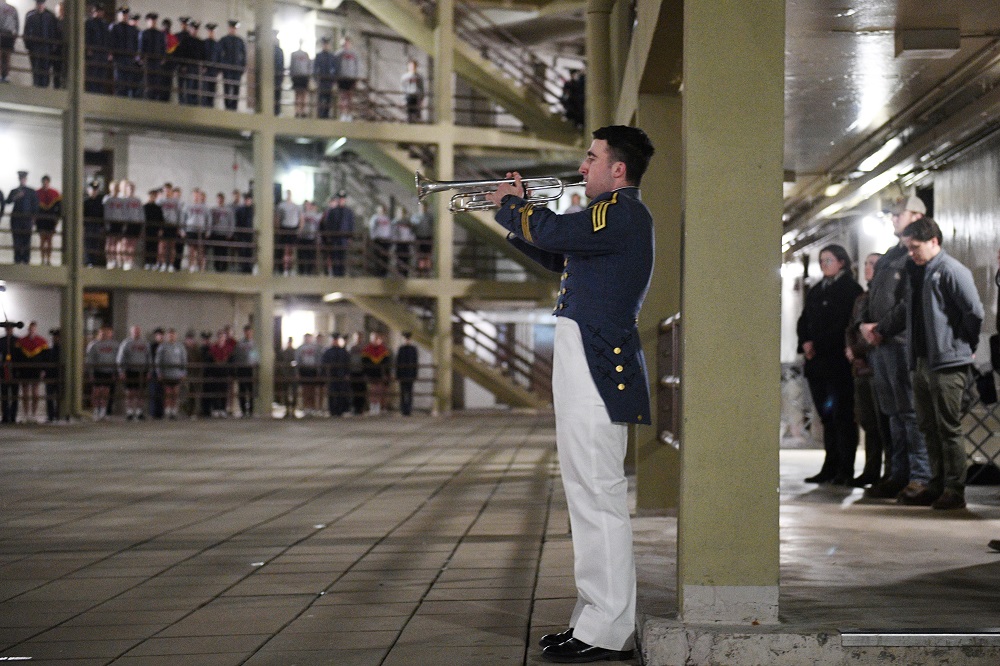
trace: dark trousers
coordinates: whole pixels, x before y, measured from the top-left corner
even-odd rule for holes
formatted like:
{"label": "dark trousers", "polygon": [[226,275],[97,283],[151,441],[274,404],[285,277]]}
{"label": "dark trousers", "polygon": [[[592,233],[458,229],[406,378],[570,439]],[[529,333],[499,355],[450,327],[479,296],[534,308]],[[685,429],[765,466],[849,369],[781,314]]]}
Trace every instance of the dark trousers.
{"label": "dark trousers", "polygon": [[227,110],[237,110],[241,86],[239,77],[231,78],[227,75],[224,75],[224,105]]}
{"label": "dark trousers", "polygon": [[853,382],[846,362],[844,368],[818,374],[807,375],[809,385],[816,411],[822,421],[824,433],[824,447],[826,456],[819,476],[825,480],[839,479],[848,481],[854,477],[854,465],[859,436],[858,428],[854,420]]}
{"label": "dark trousers", "polygon": [[30,253],[31,231],[18,231],[12,231],[14,262],[16,264],[28,264],[30,261]]}
{"label": "dark trousers", "polygon": [[15,423],[17,418],[18,406],[19,384],[16,380],[6,380],[0,380],[0,412],[2,412],[2,419],[0,422],[7,423]]}
{"label": "dark trousers", "polygon": [[52,422],[59,420],[60,416],[60,387],[58,382],[46,382],[45,390],[46,394],[46,403],[47,421]]}
{"label": "dark trousers", "polygon": [[367,383],[362,375],[355,375],[351,374],[351,379],[352,405],[354,414],[359,415],[364,413],[367,401]]}
{"label": "dark trousers", "polygon": [[209,250],[214,260],[213,263],[216,272],[225,272],[228,270],[230,261],[230,247],[223,245],[230,240],[222,236],[211,235],[209,238]]}
{"label": "dark trousers", "polygon": [[855,417],[857,422],[865,432],[865,465],[861,477],[868,482],[873,482],[882,476],[883,456],[885,460],[885,475],[889,476],[890,468],[889,454],[891,441],[889,418],[881,412],[877,404],[872,373],[869,369],[868,374],[860,374],[854,377],[854,393]]}
{"label": "dark trousers", "polygon": [[414,390],[413,392],[414,383],[413,381],[399,380],[400,396],[400,411],[402,415],[407,416],[411,415],[412,411]]}
{"label": "dark trousers", "polygon": [[333,98],[332,87],[320,86],[317,90],[317,106],[318,110],[317,114],[318,118],[329,118],[333,102]]}
{"label": "dark trousers", "polygon": [[245,416],[253,415],[254,406],[254,392],[253,373],[252,369],[244,368],[237,369],[238,391],[238,396],[241,413]]}
{"label": "dark trousers", "polygon": [[351,409],[352,393],[351,384],[344,378],[340,378],[329,382],[328,387],[328,411],[331,416],[341,416]]}
{"label": "dark trousers", "polygon": [[968,463],[964,448],[962,424],[963,410],[963,397],[972,381],[971,366],[967,365],[931,370],[926,358],[917,358],[916,368],[912,373],[914,403],[918,425],[925,439],[931,471],[931,477],[927,485],[933,493],[940,494],[945,490],[951,490],[964,496],[965,478]]}
{"label": "dark trousers", "polygon": [[49,87],[52,66],[52,60],[47,56],[40,56],[30,55],[29,57],[32,71],[33,85],[37,87]]}
{"label": "dark trousers", "polygon": [[215,98],[217,91],[217,82],[215,77],[210,77],[202,82],[201,106],[210,108],[215,106]]}

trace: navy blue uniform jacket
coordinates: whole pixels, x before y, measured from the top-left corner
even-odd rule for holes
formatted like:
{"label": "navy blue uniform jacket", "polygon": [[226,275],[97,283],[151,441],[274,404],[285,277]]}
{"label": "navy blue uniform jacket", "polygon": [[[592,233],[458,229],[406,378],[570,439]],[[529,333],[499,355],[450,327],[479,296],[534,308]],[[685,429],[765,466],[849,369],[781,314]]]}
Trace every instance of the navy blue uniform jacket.
{"label": "navy blue uniform jacket", "polygon": [[646,367],[637,326],[637,318],[651,279],[654,251],[654,237],[651,214],[640,199],[638,187],[626,187],[597,196],[583,212],[562,215],[511,196],[506,197],[495,217],[510,233],[508,238],[515,247],[549,270],[563,273],[554,315],[568,317],[576,321],[580,329],[590,371],[612,421],[618,423],[650,423],[650,399]]}

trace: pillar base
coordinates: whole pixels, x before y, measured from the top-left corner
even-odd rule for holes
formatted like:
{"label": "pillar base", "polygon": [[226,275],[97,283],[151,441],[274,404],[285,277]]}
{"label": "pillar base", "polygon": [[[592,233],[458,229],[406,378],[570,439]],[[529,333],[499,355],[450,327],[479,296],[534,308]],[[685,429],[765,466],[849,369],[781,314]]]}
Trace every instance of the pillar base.
{"label": "pillar base", "polygon": [[698,623],[748,624],[753,625],[778,623],[779,586],[707,586],[685,585],[683,589],[683,606],[681,612],[685,622]]}

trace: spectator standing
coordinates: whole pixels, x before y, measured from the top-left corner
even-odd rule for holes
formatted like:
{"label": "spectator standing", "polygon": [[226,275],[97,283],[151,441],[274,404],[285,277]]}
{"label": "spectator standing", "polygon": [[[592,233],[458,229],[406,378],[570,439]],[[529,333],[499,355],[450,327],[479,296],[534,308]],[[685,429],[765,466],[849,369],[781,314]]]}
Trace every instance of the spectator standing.
{"label": "spectator standing", "polygon": [[84,242],[85,264],[89,267],[104,267],[106,263],[106,258],[104,254],[105,231],[104,216],[104,206],[100,192],[100,183],[93,181],[87,185],[87,192],[83,205],[83,219]]}
{"label": "spectator standing", "polygon": [[337,73],[337,60],[331,49],[331,38],[324,35],[321,39],[321,49],[317,54],[313,64],[313,74],[316,82],[317,98],[317,118],[329,118],[333,104],[333,87],[336,81]]}
{"label": "spectator standing", "polygon": [[163,387],[163,402],[164,416],[171,420],[176,420],[178,416],[180,386],[186,377],[188,369],[188,355],[186,346],[177,340],[176,330],[172,328],[167,328],[165,341],[158,346],[154,358],[154,363],[157,374]]}
{"label": "spectator standing", "polygon": [[339,119],[343,121],[353,121],[353,92],[360,77],[360,65],[358,56],[353,47],[351,39],[345,35],[341,42],[341,47],[335,54],[336,61],[338,96]]}
{"label": "spectator standing", "polygon": [[235,208],[225,203],[225,195],[220,192],[216,195],[217,203],[210,211],[211,220],[209,237],[214,259],[214,268],[216,272],[227,272],[230,262],[230,247],[235,231]]}
{"label": "spectator standing", "polygon": [[341,190],[336,197],[336,204],[329,210],[323,220],[326,227],[324,243],[328,249],[326,259],[327,275],[336,276],[344,276],[347,271],[347,253],[355,231],[355,223],[354,212],[348,205],[346,191]]}
{"label": "spectator standing", "polygon": [[46,379],[45,384],[47,422],[57,422],[60,418],[60,406],[62,382],[61,341],[60,329],[50,329],[51,343],[45,354]]}
{"label": "spectator standing", "polygon": [[33,86],[45,88],[49,86],[51,74],[55,64],[54,57],[58,50],[58,22],[56,17],[46,6],[45,0],[35,0],[36,8],[27,13],[24,25],[23,41],[28,52],[32,71]]}
{"label": "spectator standing", "polygon": [[135,194],[135,185],[129,180],[124,181],[122,194],[124,211],[124,223],[122,229],[121,247],[119,252],[122,262],[121,268],[128,270],[142,259],[136,255],[139,241],[143,236],[145,229],[145,217],[144,204]]}
{"label": "spectator standing", "polygon": [[137,28],[129,23],[129,7],[121,7],[118,12],[118,21],[111,26],[109,30],[110,35],[109,44],[114,65],[114,91],[117,96],[130,97],[138,97],[138,88],[141,71],[138,64],[139,56],[139,32]]}
{"label": "spectator standing", "polygon": [[408,277],[410,272],[413,247],[416,238],[411,217],[405,207],[400,206],[397,211],[397,215],[392,222],[392,236],[395,252],[395,263],[396,271],[403,277]]}
{"label": "spectator standing", "polygon": [[169,84],[164,85],[163,76],[164,60],[166,53],[166,42],[164,34],[157,27],[158,14],[154,12],[145,14],[146,28],[139,33],[139,47],[144,75],[144,86],[145,98],[151,100],[163,100],[164,87],[169,97]]}
{"label": "spectator standing", "polygon": [[364,413],[367,401],[367,383],[365,377],[365,371],[363,353],[365,339],[362,332],[355,332],[352,336],[349,352],[350,356],[349,373],[352,397],[352,410],[354,415],[360,415]]}
{"label": "spectator standing", "polygon": [[563,213],[564,215],[568,214],[577,213],[583,211],[584,207],[582,205],[581,195],[574,192],[571,196],[571,200],[570,204]]}
{"label": "spectator standing", "polygon": [[181,199],[181,192],[179,188],[174,188],[169,184],[165,184],[162,190],[162,196],[159,202],[163,220],[157,245],[156,262],[155,268],[160,271],[174,272],[177,250],[177,244],[184,218],[184,206]]}
{"label": "spectator standing", "polygon": [[28,264],[30,260],[31,235],[35,220],[40,211],[40,203],[36,191],[27,185],[28,171],[18,171],[19,186],[8,193],[6,203],[12,205],[10,216],[10,226],[12,235],[14,260],[14,264]]}
{"label": "spectator standing", "polygon": [[110,42],[109,25],[105,19],[104,10],[98,3],[90,6],[90,16],[85,22],[84,34],[85,54],[85,91],[91,93],[108,94],[112,77],[112,71],[109,65],[109,60],[111,56],[109,49]]}
{"label": "spectator standing", "polygon": [[254,205],[252,192],[243,193],[242,204],[235,209],[235,229],[233,237],[238,272],[248,274],[253,273],[255,269],[254,254]]}
{"label": "spectator standing", "polygon": [[407,71],[401,76],[401,88],[404,95],[404,100],[407,119],[409,123],[420,123],[422,113],[421,109],[425,93],[424,77],[418,72],[418,62],[414,59],[410,59],[407,63]]}
{"label": "spectator standing", "polygon": [[570,76],[564,85],[561,99],[566,119],[579,128],[583,127],[585,116],[585,75],[582,70],[570,70]]}
{"label": "spectator standing", "polygon": [[310,75],[312,74],[312,61],[309,55],[303,48],[303,41],[299,40],[299,49],[291,53],[290,58],[289,70],[294,94],[295,118],[302,118],[308,117],[307,102]]}
{"label": "spectator standing", "polygon": [[376,211],[369,220],[369,235],[373,243],[371,275],[382,277],[387,275],[390,262],[392,243],[392,221],[386,213],[386,207],[381,204],[376,206]]}
{"label": "spectator standing", "polygon": [[417,277],[429,277],[431,274],[433,246],[434,221],[425,202],[421,201],[418,205],[418,211],[414,214],[413,225],[417,248],[416,269]]}
{"label": "spectator standing", "polygon": [[145,269],[159,269],[159,248],[163,241],[165,222],[164,210],[158,200],[161,193],[161,189],[153,189],[148,191],[148,202],[143,206],[144,224],[144,243],[143,260]]}
{"label": "spectator standing", "polygon": [[85,362],[91,384],[91,406],[94,421],[106,420],[109,413],[111,392],[117,376],[117,357],[119,345],[113,339],[113,331],[109,325],[101,325],[96,338],[88,345],[85,355]]}
{"label": "spectator standing", "polygon": [[233,361],[235,368],[235,374],[238,384],[238,397],[241,414],[243,418],[249,418],[253,416],[254,410],[255,376],[258,370],[260,361],[260,353],[254,338],[254,331],[253,326],[247,325],[243,327],[244,338],[236,345],[233,355]]}
{"label": "spectator standing", "polygon": [[284,54],[278,42],[278,31],[274,29],[274,46],[273,53],[274,75],[274,115],[278,117],[281,113],[281,94],[285,73],[284,66]]}
{"label": "spectator standing", "polygon": [[330,416],[339,417],[350,410],[351,398],[351,389],[349,377],[350,367],[350,354],[345,347],[345,338],[339,333],[334,333],[332,337],[332,345],[324,351],[321,361],[327,381],[327,403]]}
{"label": "spectator standing", "polygon": [[418,350],[415,345],[411,342],[412,334],[408,331],[403,333],[404,342],[397,351],[396,360],[396,378],[399,383],[400,397],[400,411],[403,416],[410,416],[412,412],[414,383],[418,376],[419,364]]}
{"label": "spectator standing", "polygon": [[230,343],[228,334],[225,329],[221,329],[217,332],[215,341],[208,347],[209,355],[206,359],[205,376],[206,380],[205,389],[205,396],[210,407],[210,415],[214,418],[223,418],[227,416],[227,400],[229,391],[230,363],[234,348]]}
{"label": "spectator standing", "polygon": [[319,239],[319,230],[322,217],[314,202],[305,201],[302,222],[298,232],[298,241],[299,245],[297,253],[298,269],[299,274],[312,275],[316,274]]}
{"label": "spectator standing", "polygon": [[16,345],[19,351],[20,370],[15,374],[21,381],[23,386],[22,395],[24,420],[37,419],[40,381],[45,379],[48,344],[44,337],[38,334],[38,327],[37,322],[31,320],[26,334],[17,340]]}
{"label": "spectator standing", "polygon": [[0,83],[9,82],[10,62],[11,55],[14,49],[16,39],[20,31],[19,16],[16,8],[5,0],[0,0]]}
{"label": "spectator standing", "polygon": [[185,336],[184,345],[187,355],[188,362],[187,375],[187,394],[185,402],[187,414],[192,419],[197,418],[204,391],[204,371],[205,355],[194,330],[188,330]]}
{"label": "spectator standing", "polygon": [[853,480],[858,431],[854,420],[853,383],[850,364],[844,353],[844,335],[849,325],[854,304],[863,291],[851,274],[851,259],[841,245],[831,244],[820,250],[820,266],[823,279],[806,293],[805,304],[797,325],[799,349],[805,358],[804,374],[808,382],[816,412],[822,420],[825,455],[824,463],[819,473],[805,480],[810,483],[822,483],[831,482],[837,485],[847,485]]}
{"label": "spectator standing", "polygon": [[164,343],[165,337],[165,333],[163,328],[157,327],[153,332],[152,339],[150,343],[150,353],[153,360],[148,387],[148,409],[150,417],[154,419],[162,419],[164,416],[165,405],[164,386],[162,380],[155,363],[156,356],[160,346]]}
{"label": "spectator standing", "polygon": [[190,20],[181,22],[186,31],[180,39],[175,53],[178,65],[179,104],[197,106],[200,102],[200,84],[202,63],[205,59],[204,42],[196,35],[200,25],[197,21]]}
{"label": "spectator standing", "polygon": [[[880,329],[893,326],[892,322],[904,307],[898,296],[903,290],[901,283],[905,275],[908,260],[906,247],[901,242],[885,252],[876,265],[874,276],[868,287],[869,294],[862,312],[861,333],[874,348],[869,352],[869,362],[872,366],[876,397],[880,410],[889,417],[892,443],[890,449],[891,467],[889,477],[868,489],[865,495],[878,498],[896,498],[900,493],[911,494],[922,491],[930,479],[930,468],[924,438],[918,427],[913,402],[912,380],[908,368],[905,336],[901,333],[894,336],[883,335]],[[898,237],[906,227],[926,214],[927,210],[923,201],[914,195],[897,200],[892,210],[892,223]]]}
{"label": "spectator standing", "polygon": [[322,352],[311,334],[305,334],[301,345],[296,349],[295,358],[298,378],[302,388],[303,408],[306,416],[314,416],[320,411],[317,398],[319,391],[319,369]]}
{"label": "spectator standing", "polygon": [[205,252],[205,238],[210,229],[211,218],[209,210],[205,203],[206,199],[205,193],[196,188],[193,192],[193,203],[187,206],[184,211],[184,219],[183,232],[188,254],[189,272],[204,271],[206,263]]}
{"label": "spectator standing", "polygon": [[287,189],[285,199],[277,205],[276,218],[278,235],[275,254],[275,261],[276,267],[280,259],[284,276],[290,276],[292,272],[299,229],[302,221],[302,209],[292,201],[292,191]]}
{"label": "spectator standing", "polygon": [[296,350],[293,339],[289,337],[287,341],[287,346],[277,354],[275,378],[276,382],[276,394],[286,409],[285,418],[294,418],[297,400],[296,365]]}
{"label": "spectator standing", "polygon": [[[889,470],[889,418],[880,411],[877,403],[873,381],[873,372],[867,358],[872,347],[860,333],[861,313],[864,308],[868,296],[867,292],[859,296],[852,311],[851,324],[848,328],[846,336],[847,346],[846,350],[847,358],[851,362],[854,381],[854,394],[855,416],[857,422],[865,432],[865,464],[863,472],[851,482],[852,486],[861,487],[877,483],[881,478],[883,453],[886,459],[886,474]],[[875,266],[882,255],[878,252],[867,255],[864,266],[865,281],[870,283],[874,275]]]}
{"label": "spectator standing", "polygon": [[142,338],[140,327],[133,325],[130,329],[130,336],[122,341],[118,349],[116,360],[120,380],[124,382],[126,391],[126,415],[128,420],[138,419],[142,421],[145,417],[143,410],[143,395],[152,367],[152,360],[149,343]]}
{"label": "spectator standing", "polygon": [[109,186],[109,192],[103,201],[103,205],[106,233],[106,248],[107,268],[112,269],[122,265],[123,261],[120,252],[125,216],[125,201],[120,195],[125,181],[110,181]]}
{"label": "spectator standing", "polygon": [[222,56],[218,41],[215,36],[216,23],[206,23],[207,36],[203,41],[204,65],[202,69],[201,102],[201,107],[214,108]]}
{"label": "spectator standing", "polygon": [[55,16],[56,18],[56,32],[55,41],[52,48],[52,59],[53,87],[57,89],[61,89],[65,87],[68,62],[66,47],[67,47],[65,28],[65,2],[59,2],[56,6]]}
{"label": "spectator standing", "polygon": [[62,214],[62,199],[60,193],[50,186],[51,180],[48,175],[43,175],[41,181],[41,188],[36,192],[39,202],[39,210],[35,224],[39,237],[40,260],[42,265],[51,265],[51,257],[53,246],[53,236]]}
{"label": "spectator standing", "polygon": [[17,344],[19,338],[14,333],[13,324],[5,321],[4,332],[4,338],[0,339],[0,422],[14,424],[17,419],[19,386],[17,372],[20,361],[20,349]]}
{"label": "spectator standing", "polygon": [[392,361],[392,353],[385,344],[383,336],[377,332],[372,332],[368,343],[362,350],[364,373],[368,385],[369,401],[369,413],[375,415],[379,414],[388,407],[388,386],[391,375]]}
{"label": "spectator standing", "polygon": [[219,40],[219,59],[223,82],[224,92],[224,107],[228,110],[237,110],[240,96],[241,80],[247,65],[247,54],[245,41],[237,35],[238,21],[234,20],[228,20],[228,33]]}
{"label": "spectator standing", "polygon": [[904,286],[905,323],[896,318],[895,325],[881,331],[885,335],[897,334],[905,327],[909,364],[912,374],[915,410],[918,424],[926,443],[931,475],[926,487],[900,497],[900,503],[950,510],[966,508],[964,495],[967,459],[963,444],[962,418],[969,406],[965,396],[974,384],[972,366],[985,312],[970,270],[942,249],[942,231],[934,220],[924,217],[907,226],[900,235],[909,255]]}

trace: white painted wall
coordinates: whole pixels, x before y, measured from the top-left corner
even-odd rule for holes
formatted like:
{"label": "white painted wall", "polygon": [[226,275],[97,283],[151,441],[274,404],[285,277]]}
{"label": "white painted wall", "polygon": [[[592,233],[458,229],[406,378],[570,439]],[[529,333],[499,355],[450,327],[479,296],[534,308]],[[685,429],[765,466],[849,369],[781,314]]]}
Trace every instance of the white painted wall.
{"label": "white painted wall", "polygon": [[37,190],[42,175],[49,175],[52,180],[51,186],[61,192],[63,188],[62,177],[62,126],[59,116],[36,113],[28,113],[0,110],[0,188],[5,194],[18,185],[17,170],[29,171],[28,184]]}
{"label": "white painted wall", "polygon": [[24,335],[29,321],[37,321],[40,334],[48,337],[49,330],[60,326],[61,296],[59,289],[7,282],[5,292],[0,292],[0,319],[4,318],[5,311],[7,320],[23,322],[26,328],[16,331],[16,335]]}

